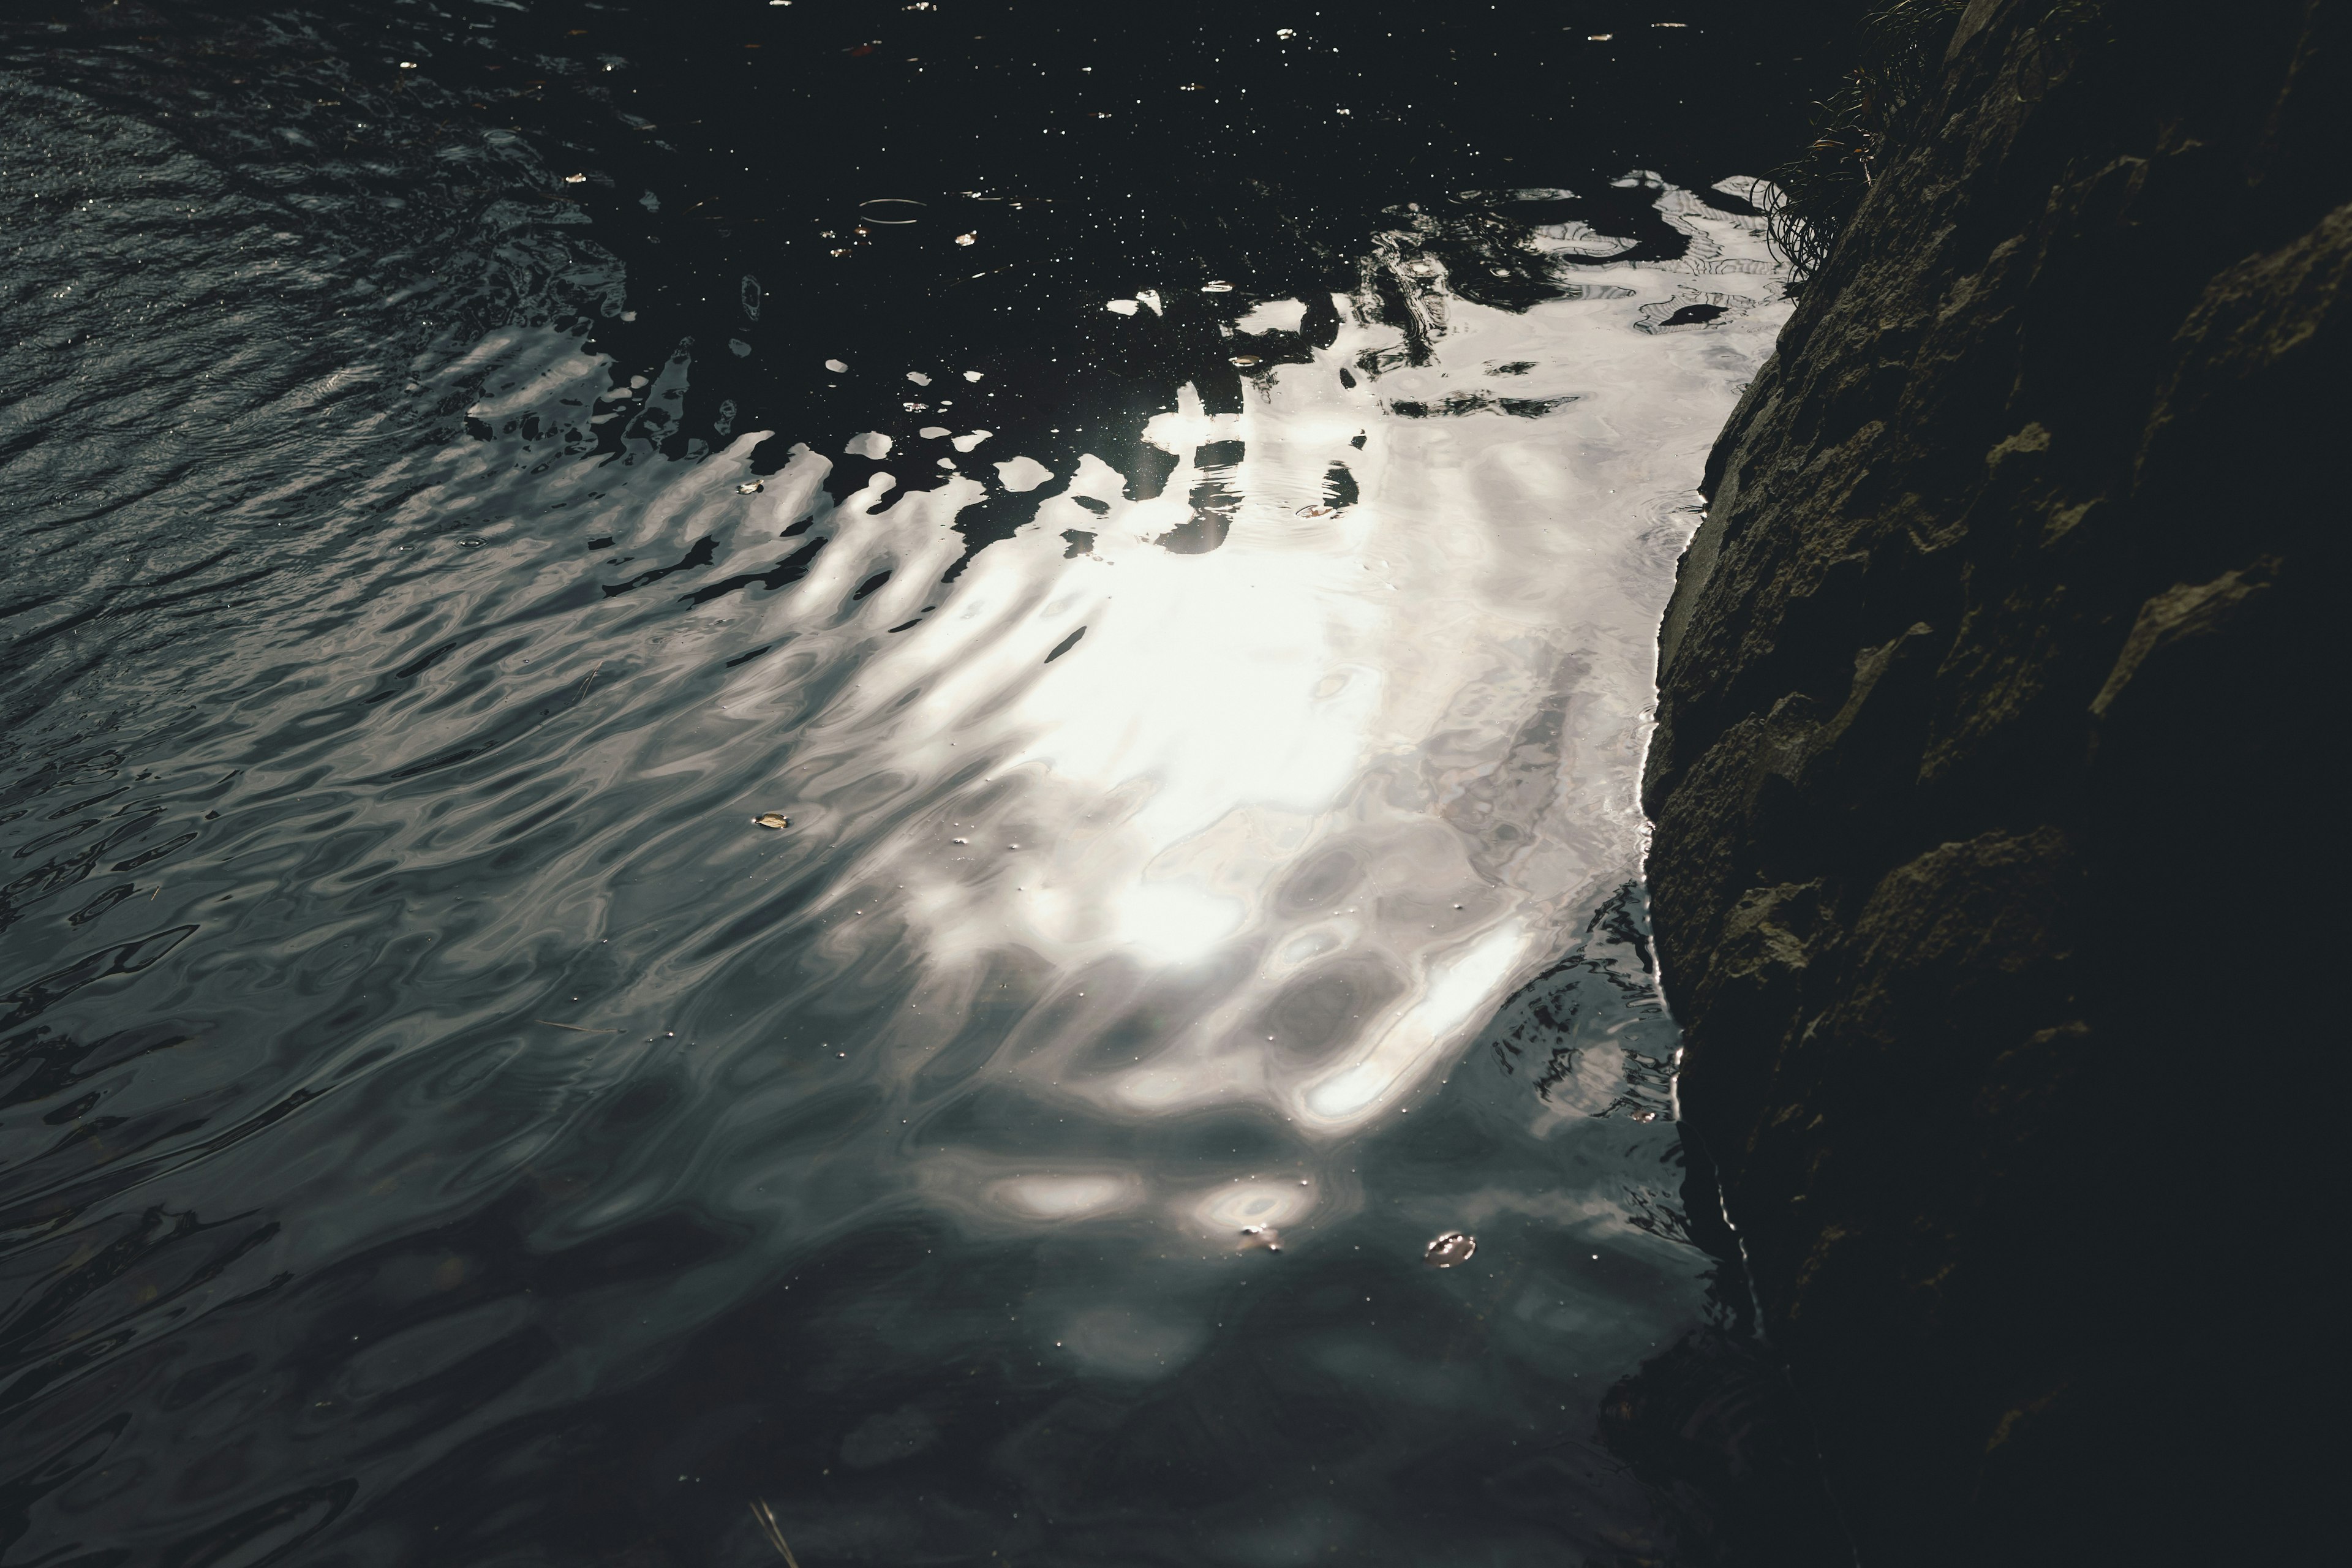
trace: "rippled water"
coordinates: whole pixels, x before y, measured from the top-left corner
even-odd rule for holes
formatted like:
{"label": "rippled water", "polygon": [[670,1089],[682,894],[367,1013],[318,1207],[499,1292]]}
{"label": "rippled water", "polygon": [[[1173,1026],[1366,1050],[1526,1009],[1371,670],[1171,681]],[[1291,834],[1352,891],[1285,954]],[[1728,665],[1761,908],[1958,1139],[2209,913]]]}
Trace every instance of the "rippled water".
{"label": "rippled water", "polygon": [[[1786,313],[1734,118],[1653,134],[1665,90],[1745,65],[1751,37],[1657,27],[1615,49],[1529,11],[1398,41],[1384,10],[1337,28],[1243,13],[1079,37],[996,8],[968,45],[931,6],[830,10],[507,5],[257,13],[171,7],[12,25],[4,65],[13,349],[0,432],[10,509],[0,788],[6,1562],[747,1563],[912,1563],[1718,1562],[1726,1504],[1641,1441],[1637,1367],[1738,1330],[1739,1295],[1690,1199],[1643,921],[1635,792],[1661,613],[1707,446]],[[1622,144],[1452,78],[1404,97],[1440,45],[1485,37],[1486,81],[1591,94]]]}

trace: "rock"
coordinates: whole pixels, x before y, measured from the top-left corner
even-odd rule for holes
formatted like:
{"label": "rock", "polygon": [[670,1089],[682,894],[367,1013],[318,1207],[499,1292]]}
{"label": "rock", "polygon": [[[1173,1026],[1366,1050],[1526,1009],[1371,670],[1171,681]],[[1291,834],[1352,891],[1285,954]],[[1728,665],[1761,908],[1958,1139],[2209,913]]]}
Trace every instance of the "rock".
{"label": "rock", "polygon": [[2321,1049],[2340,1026],[2318,994],[2342,858],[2342,810],[2321,793],[2333,696],[2320,599],[2341,580],[2343,505],[2334,472],[2352,268],[2352,91],[2344,8],[2273,0],[2217,9],[1975,0],[1956,34],[1938,101],[1886,166],[1711,458],[1708,517],[1687,553],[1662,635],[1661,708],[1644,790],[1656,831],[1649,867],[1663,975],[1686,1036],[1681,1101],[1717,1164],[1751,1267],[1763,1327],[1784,1352],[1863,1564],[2199,1563],[2302,1554],[2329,1487],[2315,1437],[2335,1416],[2306,1362],[2328,1355],[2318,1230],[2331,1208]]}

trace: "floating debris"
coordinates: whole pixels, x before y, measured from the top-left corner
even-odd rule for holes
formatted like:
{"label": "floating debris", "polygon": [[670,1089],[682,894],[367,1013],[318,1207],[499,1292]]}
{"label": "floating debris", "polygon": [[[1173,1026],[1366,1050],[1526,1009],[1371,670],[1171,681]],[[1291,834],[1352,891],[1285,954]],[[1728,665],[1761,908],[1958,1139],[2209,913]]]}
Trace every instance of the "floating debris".
{"label": "floating debris", "polygon": [[910,371],[905,374],[907,380],[919,385],[929,385],[932,378],[924,373]]}
{"label": "floating debris", "polygon": [[770,829],[782,829],[791,826],[791,819],[783,814],[771,811],[752,819],[755,825]]}
{"label": "floating debris", "polygon": [[976,232],[968,232],[955,237],[954,243],[962,247],[968,247],[976,243]]}
{"label": "floating debris", "polygon": [[1245,369],[1255,367],[1262,363],[1259,356],[1244,354],[1233,356],[1230,362],[1234,366]]}
{"label": "floating debris", "polygon": [[1263,1249],[1271,1252],[1278,1252],[1281,1248],[1280,1233],[1276,1227],[1270,1226],[1249,1226],[1242,1228],[1240,1234],[1243,1239],[1239,1247],[1241,1250]]}
{"label": "floating debris", "polygon": [[984,373],[978,371],[967,371],[961,374],[968,382],[977,383],[983,378]]}
{"label": "floating debris", "polygon": [[1329,505],[1309,505],[1297,510],[1296,515],[1307,518],[1317,518],[1332,515],[1337,509]]}
{"label": "floating debris", "polygon": [[1428,1243],[1423,1258],[1433,1268],[1446,1268],[1468,1261],[1475,1253],[1476,1242],[1471,1235],[1458,1231],[1449,1231]]}
{"label": "floating debris", "polygon": [[845,374],[849,367],[845,363],[836,359],[827,359],[824,363],[824,368],[835,374]]}
{"label": "floating debris", "polygon": [[749,495],[760,493],[764,489],[763,482],[756,479],[740,483],[737,488],[739,494]]}
{"label": "floating debris", "polygon": [[907,198],[872,198],[859,203],[859,216],[864,221],[885,226],[905,226],[919,222],[927,205],[921,201]]}
{"label": "floating debris", "polygon": [[[770,1508],[763,1500],[754,1500],[749,1506],[766,1540],[781,1555],[790,1568],[800,1567]],[[771,0],[771,4],[790,4],[790,0]]]}
{"label": "floating debris", "polygon": [[574,173],[562,177],[563,183],[570,184],[575,184],[587,182],[587,175],[583,173]]}
{"label": "floating debris", "polygon": [[1120,299],[1108,301],[1106,308],[1114,313],[1128,316],[1135,315],[1140,308],[1138,300],[1131,299]]}
{"label": "floating debris", "polygon": [[1222,293],[1233,291],[1234,286],[1231,282],[1223,280],[1210,280],[1200,287],[1202,293]]}

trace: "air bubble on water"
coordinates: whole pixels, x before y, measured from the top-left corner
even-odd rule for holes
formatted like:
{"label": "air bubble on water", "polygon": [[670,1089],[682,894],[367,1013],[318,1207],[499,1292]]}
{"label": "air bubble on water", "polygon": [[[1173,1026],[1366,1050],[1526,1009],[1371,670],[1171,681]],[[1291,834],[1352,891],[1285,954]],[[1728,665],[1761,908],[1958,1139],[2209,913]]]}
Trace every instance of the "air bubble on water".
{"label": "air bubble on water", "polygon": [[1442,1268],[1450,1268],[1467,1261],[1474,1256],[1476,1244],[1474,1237],[1461,1231],[1449,1231],[1432,1240],[1425,1248],[1424,1260],[1432,1267]]}

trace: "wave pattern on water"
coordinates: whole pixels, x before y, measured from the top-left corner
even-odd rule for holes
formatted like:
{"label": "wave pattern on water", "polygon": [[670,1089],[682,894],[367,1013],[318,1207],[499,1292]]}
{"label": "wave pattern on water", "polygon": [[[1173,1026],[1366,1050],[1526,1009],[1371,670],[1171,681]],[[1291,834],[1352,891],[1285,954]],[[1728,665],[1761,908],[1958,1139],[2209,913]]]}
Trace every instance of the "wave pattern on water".
{"label": "wave pattern on water", "polygon": [[[57,383],[11,404],[6,475],[41,503],[17,521],[1,803],[0,1137],[10,1542],[180,1562],[760,1561],[767,1517],[804,1561],[1302,1562],[1369,1548],[1510,1563],[1697,1528],[1589,1438],[1602,1389],[1708,1311],[1672,1123],[1673,1035],[1648,973],[1635,799],[1658,614],[1695,515],[1700,458],[1782,319],[1776,278],[1748,208],[1627,176],[1685,246],[1672,260],[1559,221],[1514,258],[1530,298],[1466,287],[1439,218],[1407,216],[1368,251],[1353,293],[1255,301],[1228,315],[1239,407],[1198,395],[1073,457],[1015,451],[945,416],[929,434],[809,433],[781,467],[753,461],[769,431],[680,462],[663,454],[696,369],[686,350],[637,384],[557,321],[619,283],[584,241],[515,261],[545,300],[470,341],[309,330],[300,245],[184,151],[49,89],[13,84],[60,182],[89,185],[78,226],[18,254],[59,342],[127,321],[122,301],[78,316],[76,251],[129,244],[182,202],[219,226],[111,286],[245,302],[107,349],[132,398]],[[1196,280],[1140,277],[1128,321],[1148,331]],[[1478,1234],[1472,1259],[1433,1271],[1422,1246],[1452,1228]],[[87,442],[40,438],[86,415]]]}

